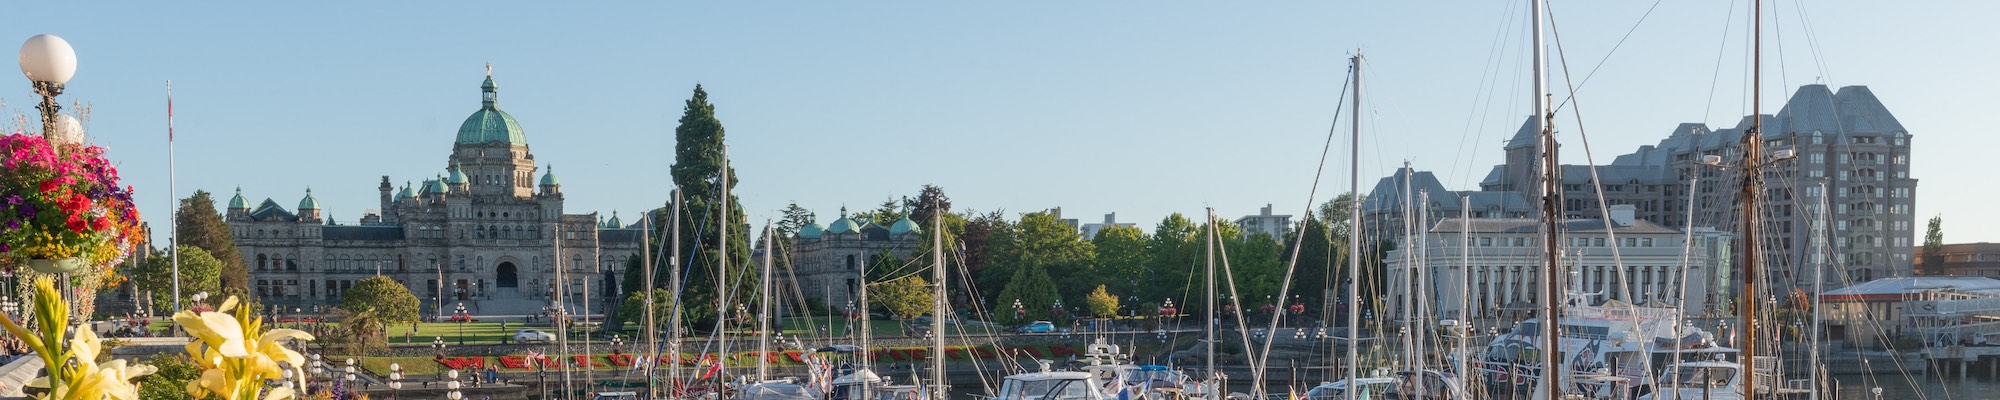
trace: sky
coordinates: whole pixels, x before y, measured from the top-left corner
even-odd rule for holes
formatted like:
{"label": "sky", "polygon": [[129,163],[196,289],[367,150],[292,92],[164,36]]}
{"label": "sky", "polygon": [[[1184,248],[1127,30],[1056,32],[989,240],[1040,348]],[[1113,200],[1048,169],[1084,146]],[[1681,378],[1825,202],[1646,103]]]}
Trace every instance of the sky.
{"label": "sky", "polygon": [[[695,84],[705,86],[727,131],[740,197],[753,221],[765,221],[794,201],[829,224],[844,206],[860,211],[938,184],[961,210],[1023,212],[1061,206],[1066,217],[1095,223],[1107,212],[1146,228],[1175,211],[1195,216],[1208,206],[1228,220],[1272,203],[1279,214],[1296,214],[1348,187],[1347,124],[1342,94],[1351,54],[1364,53],[1360,173],[1365,188],[1404,162],[1435,172],[1452,189],[1470,189],[1502,157],[1501,144],[1529,113],[1525,2],[869,2],[198,2],[23,3],[12,6],[0,39],[55,33],[75,46],[80,66],[62,101],[87,103],[90,141],[106,146],[154,227],[164,226],[174,198],[205,189],[223,203],[238,186],[253,203],[269,198],[291,209],[310,187],[328,215],[345,224],[379,206],[376,187],[384,174],[399,184],[442,174],[458,125],[479,106],[479,84],[491,62],[502,108],[520,120],[535,158],[562,178],[569,213],[635,213],[662,203],[671,187],[672,131]],[[1994,2],[1767,2],[1765,108],[1772,111],[1801,84],[1868,85],[1912,134],[1919,221],[1941,214],[1947,242],[2000,241],[2000,217],[1986,204],[2000,189],[1974,162],[1999,146],[1984,115],[2000,106],[2000,84],[1989,74],[1997,56],[1980,45],[2000,36],[1987,18],[2000,12]],[[1583,125],[1564,115],[1565,162],[1585,163],[1579,131],[1600,163],[1661,139],[1680,122],[1729,127],[1748,112],[1747,3],[1556,1],[1551,8],[1569,80],[1584,82],[1576,94]],[[5,111],[33,118],[35,98],[25,77],[0,85]],[[168,186],[167,81],[173,82],[175,186]],[[1321,170],[1319,154],[1337,122],[1336,150]]]}

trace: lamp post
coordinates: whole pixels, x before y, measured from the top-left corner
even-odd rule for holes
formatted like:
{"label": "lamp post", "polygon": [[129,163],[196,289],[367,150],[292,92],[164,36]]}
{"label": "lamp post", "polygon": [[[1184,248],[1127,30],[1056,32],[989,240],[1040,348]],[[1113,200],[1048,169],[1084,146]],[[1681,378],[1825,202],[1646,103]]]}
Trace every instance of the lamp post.
{"label": "lamp post", "polygon": [[391,373],[388,378],[390,379],[389,385],[392,390],[392,399],[399,399],[401,384],[400,379],[402,378],[401,369],[399,363],[392,363],[390,366]]}
{"label": "lamp post", "polygon": [[345,388],[344,392],[348,395],[344,398],[352,398],[356,390],[355,385],[356,375],[355,360],[352,358],[348,358],[344,370]]}
{"label": "lamp post", "polygon": [[460,392],[461,384],[458,380],[459,378],[459,372],[455,369],[448,371],[448,376],[450,380],[447,384],[449,391],[447,394],[447,399],[454,400],[458,400],[462,399],[462,393]]}
{"label": "lamp post", "polygon": [[1025,309],[1020,299],[1017,298],[1013,300],[1013,307],[1016,313],[1016,320],[1023,320],[1026,318],[1025,313]]}
{"label": "lamp post", "polygon": [[282,376],[283,380],[281,383],[282,387],[288,390],[294,389],[295,385],[294,380],[295,376],[292,369],[287,368],[282,371]]}
{"label": "lamp post", "polygon": [[309,371],[309,375],[316,375],[323,369],[324,365],[322,361],[320,353],[312,353],[310,356],[312,369]]}
{"label": "lamp post", "polygon": [[48,34],[41,34],[29,38],[22,46],[20,52],[20,66],[25,76],[33,83],[34,89],[41,99],[37,107],[41,112],[44,137],[53,142],[59,139],[56,127],[56,120],[61,108],[55,98],[61,94],[66,83],[75,73],[77,61],[73,48],[62,38]]}
{"label": "lamp post", "polygon": [[432,343],[434,350],[437,355],[437,358],[442,358],[444,354],[445,344],[441,336],[437,336]]}
{"label": "lamp post", "polygon": [[455,309],[454,319],[458,320],[460,329],[459,330],[459,337],[458,339],[459,345],[464,345],[464,330],[466,322],[470,319],[463,302],[459,302]]}

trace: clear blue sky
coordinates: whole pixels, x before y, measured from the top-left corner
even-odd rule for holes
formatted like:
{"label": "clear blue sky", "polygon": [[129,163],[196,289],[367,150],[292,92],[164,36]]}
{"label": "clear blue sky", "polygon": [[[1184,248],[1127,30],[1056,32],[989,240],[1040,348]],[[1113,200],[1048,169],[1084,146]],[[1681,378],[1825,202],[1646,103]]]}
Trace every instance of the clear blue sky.
{"label": "clear blue sky", "polygon": [[[383,174],[399,183],[441,174],[457,127],[477,106],[483,64],[493,63],[502,107],[520,119],[537,160],[556,166],[573,212],[634,212],[660,203],[668,191],[673,127],[694,84],[706,85],[728,131],[744,203],[759,222],[794,200],[830,222],[843,204],[860,210],[937,183],[961,209],[1024,211],[1056,206],[1089,223],[1108,211],[1147,227],[1172,211],[1198,214],[1205,205],[1232,219],[1271,202],[1290,215],[1302,209],[1353,48],[1369,56],[1364,182],[1372,181],[1407,159],[1464,189],[1500,159],[1499,145],[1527,113],[1522,1],[1443,4],[1403,2],[1084,2],[1008,3],[644,2],[606,5],[540,2],[131,3],[79,5],[54,1],[12,5],[0,39],[55,32],[76,46],[81,66],[64,99],[90,102],[92,140],[109,147],[155,227],[164,226],[170,203],[166,172],[164,81],[175,82],[179,196],[204,188],[223,201],[238,184],[254,202],[269,197],[290,208],[310,186],[332,216],[347,224],[377,204],[375,186]],[[1996,2],[1781,2],[1771,11],[1777,33],[1767,35],[1769,108],[1800,84],[1869,85],[1914,136],[1919,219],[1943,213],[1950,242],[2000,241],[2000,219],[1987,204],[2000,191],[1977,161],[1998,145],[1984,116],[2000,106],[1990,50]],[[1580,80],[1635,23],[1639,27],[1580,93],[1586,123],[1599,161],[1657,141],[1681,121],[1728,126],[1747,113],[1744,54],[1745,4],[1665,2],[1639,25],[1650,3],[1589,1],[1553,5],[1570,64]],[[33,115],[32,96],[23,77],[0,92],[13,113]],[[1319,198],[1346,187],[1346,157],[1335,156]],[[1565,157],[1582,162],[1573,140]]]}

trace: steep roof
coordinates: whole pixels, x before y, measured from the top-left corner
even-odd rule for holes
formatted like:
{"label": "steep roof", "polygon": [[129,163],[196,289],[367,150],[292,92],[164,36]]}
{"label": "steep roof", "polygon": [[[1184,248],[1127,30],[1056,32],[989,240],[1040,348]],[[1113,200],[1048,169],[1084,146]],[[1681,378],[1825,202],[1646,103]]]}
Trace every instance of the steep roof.
{"label": "steep roof", "polygon": [[[1434,174],[1428,171],[1413,171],[1409,167],[1400,168],[1392,175],[1382,178],[1362,200],[1362,210],[1366,212],[1382,212],[1400,210],[1405,196],[1417,196],[1423,192],[1429,192],[1431,200],[1438,203],[1438,208],[1457,210],[1457,200],[1447,201],[1454,193],[1441,184]],[[1410,188],[1406,194],[1405,188]]]}
{"label": "steep roof", "polygon": [[248,214],[253,221],[299,221],[300,218],[294,213],[285,209],[273,200],[268,198]]}
{"label": "steep roof", "polygon": [[1842,135],[1850,133],[1878,134],[1896,132],[1908,132],[1866,86],[1849,86],[1840,88],[1838,92],[1831,91],[1826,85],[1813,84],[1801,87],[1787,102],[1773,121],[1777,125],[1767,130],[1766,135],[1807,134],[1817,131],[1832,135]]}

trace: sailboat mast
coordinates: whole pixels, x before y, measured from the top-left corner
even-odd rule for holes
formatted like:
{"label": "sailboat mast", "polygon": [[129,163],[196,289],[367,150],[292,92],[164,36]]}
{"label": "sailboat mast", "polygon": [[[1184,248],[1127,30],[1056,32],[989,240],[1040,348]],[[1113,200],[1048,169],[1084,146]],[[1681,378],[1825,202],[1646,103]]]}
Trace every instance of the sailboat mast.
{"label": "sailboat mast", "polygon": [[775,239],[770,222],[767,219],[767,228],[764,234],[764,256],[762,272],[760,280],[760,308],[758,316],[758,329],[759,333],[757,375],[758,382],[762,382],[768,379],[769,366],[768,359],[770,339],[770,317],[772,310],[771,303],[776,296],[772,292],[771,284],[773,263],[772,243]]}
{"label": "sailboat mast", "polygon": [[669,285],[674,301],[670,309],[668,332],[668,344],[672,351],[672,359],[668,361],[670,381],[673,385],[674,397],[679,397],[682,378],[680,374],[680,365],[681,323],[683,292],[681,280],[681,265],[679,257],[681,250],[681,216],[684,203],[682,189],[676,186],[673,190],[673,198],[670,237],[670,247],[668,251]]}
{"label": "sailboat mast", "polygon": [[[1359,237],[1362,231],[1360,223],[1360,209],[1361,201],[1358,190],[1360,179],[1359,167],[1361,115],[1361,52],[1358,48],[1350,59],[1353,93],[1351,152],[1350,157],[1350,175],[1348,243],[1347,249],[1348,267],[1347,332],[1348,340],[1346,352],[1347,378],[1351,388],[1359,377],[1360,303],[1362,298],[1360,292],[1360,266],[1361,250]],[[1356,400],[1358,395],[1355,390],[1347,390],[1345,400]]]}
{"label": "sailboat mast", "polygon": [[[1820,256],[1815,263],[1813,298],[1811,307],[1812,317],[1812,322],[1808,369],[1810,385],[1809,400],[1820,400],[1821,369],[1819,356],[1820,350],[1820,332],[1822,321],[1819,293],[1823,293],[1823,287],[1825,268],[1825,250],[1827,246],[1827,239],[1824,228],[1816,227],[1813,231],[1815,235],[1820,237],[1814,254]],[[1826,194],[1826,185],[1822,182],[1819,187],[1819,218],[1820,224],[1825,224],[1828,219],[1829,207]]]}
{"label": "sailboat mast", "polygon": [[1752,110],[1752,126],[1742,134],[1741,143],[1744,152],[1740,198],[1742,217],[1741,246],[1743,266],[1741,275],[1743,286],[1738,309],[1744,339],[1741,366],[1748,381],[1742,385],[1745,399],[1754,400],[1757,396],[1755,367],[1758,350],[1757,338],[1758,326],[1756,318],[1759,305],[1758,284],[1761,279],[1758,254],[1760,225],[1758,218],[1760,214],[1759,200],[1763,184],[1762,173],[1763,141],[1761,137],[1761,1],[1753,1]]}
{"label": "sailboat mast", "polygon": [[641,246],[642,292],[644,309],[643,324],[644,345],[647,350],[645,361],[642,367],[642,375],[646,378],[647,398],[658,398],[654,382],[654,374],[659,354],[657,338],[657,318],[655,314],[655,298],[654,294],[656,289],[651,248],[653,243],[650,234],[653,226],[650,222],[655,212],[647,211],[641,219]]}
{"label": "sailboat mast", "polygon": [[1540,327],[1542,364],[1540,385],[1545,389],[1551,400],[1559,399],[1563,396],[1559,380],[1563,368],[1560,356],[1560,321],[1562,302],[1560,280],[1560,228],[1562,217],[1559,167],[1556,144],[1552,129],[1553,114],[1549,107],[1546,74],[1547,66],[1544,38],[1544,3],[1540,0],[1533,0],[1532,12],[1533,38],[1533,101],[1536,119],[1543,175],[1540,179],[1545,236],[1543,246],[1545,250],[1540,299],[1543,304],[1543,319]]}
{"label": "sailboat mast", "polygon": [[726,361],[729,357],[728,318],[729,314],[728,303],[729,291],[727,281],[727,267],[732,254],[728,244],[730,220],[729,204],[730,200],[729,190],[730,184],[728,153],[728,148],[726,144],[720,149],[721,155],[718,186],[720,187],[718,225],[718,263],[715,272],[717,299],[717,334],[719,345],[715,386],[717,395],[723,394],[723,383],[729,375]]}
{"label": "sailboat mast", "polygon": [[553,264],[555,268],[554,297],[555,309],[553,313],[557,317],[552,320],[558,333],[558,340],[561,357],[558,362],[563,374],[563,386],[565,393],[574,393],[570,366],[571,358],[569,347],[569,334],[568,330],[570,319],[566,302],[566,293],[568,289],[566,269],[575,265],[563,265],[563,239],[561,227],[562,215],[557,215],[556,222],[552,228],[554,245],[553,254]]}
{"label": "sailboat mast", "polygon": [[1215,382],[1216,370],[1216,357],[1215,353],[1216,339],[1216,326],[1219,322],[1217,307],[1216,278],[1214,252],[1215,248],[1214,237],[1214,212],[1212,208],[1207,208],[1208,231],[1206,237],[1205,299],[1207,303],[1208,315],[1203,322],[1204,326],[1205,366],[1211,382]]}
{"label": "sailboat mast", "polygon": [[1472,375],[1469,371],[1467,341],[1472,331],[1470,307],[1470,296],[1474,292],[1471,286],[1473,277],[1469,259],[1471,236],[1471,210],[1470,192],[1461,198],[1461,239],[1460,292],[1465,294],[1459,296],[1458,313],[1459,340],[1455,341],[1457,358],[1454,370],[1465,387],[1471,387]]}
{"label": "sailboat mast", "polygon": [[929,391],[931,399],[942,400],[947,399],[946,392],[945,369],[944,330],[947,325],[946,307],[947,291],[946,287],[947,273],[943,254],[944,250],[942,238],[943,229],[942,222],[943,209],[933,202],[932,207],[933,212],[932,275],[934,284],[931,332],[932,340],[931,358],[932,362],[931,385],[936,389]]}

